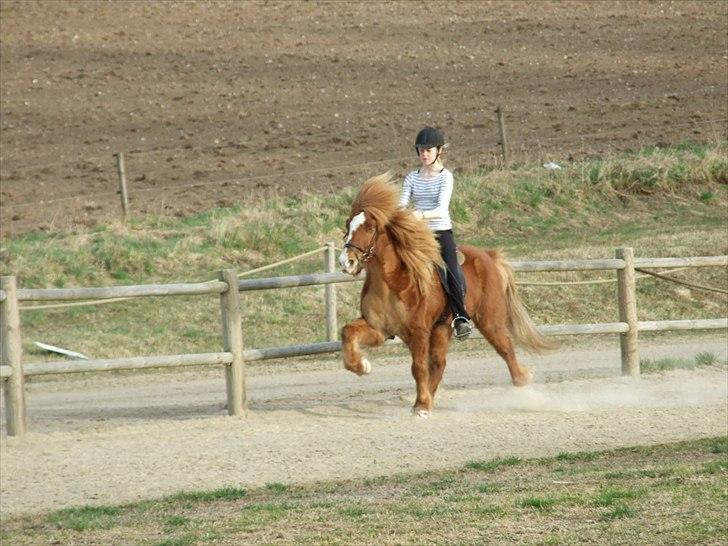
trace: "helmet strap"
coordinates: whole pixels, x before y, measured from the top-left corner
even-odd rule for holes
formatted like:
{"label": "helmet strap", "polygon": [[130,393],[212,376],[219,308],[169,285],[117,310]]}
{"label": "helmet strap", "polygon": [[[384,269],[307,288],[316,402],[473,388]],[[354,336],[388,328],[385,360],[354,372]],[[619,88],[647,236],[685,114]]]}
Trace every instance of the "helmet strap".
{"label": "helmet strap", "polygon": [[439,146],[437,146],[437,154],[435,158],[428,166],[432,166],[435,163],[440,159],[441,151],[441,147]]}

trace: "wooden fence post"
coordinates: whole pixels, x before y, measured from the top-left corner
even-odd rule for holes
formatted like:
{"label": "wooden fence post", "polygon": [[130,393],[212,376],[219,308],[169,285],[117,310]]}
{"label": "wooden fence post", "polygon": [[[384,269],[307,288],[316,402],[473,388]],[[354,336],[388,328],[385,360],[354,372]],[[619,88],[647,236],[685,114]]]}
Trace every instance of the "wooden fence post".
{"label": "wooden fence post", "polygon": [[633,248],[624,247],[616,249],[616,258],[624,260],[625,268],[617,270],[618,286],[619,320],[628,324],[629,330],[620,334],[621,361],[622,375],[635,376],[640,375],[640,368],[638,344],[638,332],[635,282],[634,259]]}
{"label": "wooden fence post", "polygon": [[[335,284],[330,283],[325,285],[326,329],[326,337],[327,341],[336,341],[338,336],[337,327],[337,311],[336,288]],[[325,259],[325,272],[332,273],[336,271],[336,250],[333,242],[326,242]]]}
{"label": "wooden fence post", "polygon": [[499,105],[495,111],[497,115],[499,131],[499,141],[501,145],[502,154],[504,166],[508,167],[510,160],[508,147],[508,143],[502,107]]}
{"label": "wooden fence post", "polygon": [[228,415],[245,415],[247,411],[245,376],[245,367],[243,357],[242,319],[240,304],[240,296],[238,288],[238,280],[236,270],[232,269],[219,270],[219,280],[228,283],[228,289],[220,294],[220,303],[224,345],[224,351],[232,353],[233,357],[232,361],[225,369]]}
{"label": "wooden fence post", "polygon": [[1,276],[0,281],[0,288],[6,292],[6,299],[0,303],[0,333],[1,357],[0,362],[12,368],[11,374],[4,383],[6,406],[6,415],[7,435],[12,436],[19,436],[25,434],[27,421],[26,412],[24,380],[24,375],[21,361],[22,351],[16,277],[12,276]]}
{"label": "wooden fence post", "polygon": [[125,171],[124,156],[122,152],[114,153],[117,163],[117,168],[119,179],[119,189],[121,197],[122,214],[125,222],[128,215],[128,192]]}

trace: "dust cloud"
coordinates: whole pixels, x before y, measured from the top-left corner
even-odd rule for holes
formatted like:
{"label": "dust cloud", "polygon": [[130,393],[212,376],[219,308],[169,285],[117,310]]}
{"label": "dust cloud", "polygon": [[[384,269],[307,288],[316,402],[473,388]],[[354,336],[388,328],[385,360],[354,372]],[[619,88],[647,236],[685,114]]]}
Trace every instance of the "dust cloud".
{"label": "dust cloud", "polygon": [[663,376],[644,376],[636,378],[617,378],[607,382],[601,379],[585,380],[546,384],[535,384],[516,389],[509,386],[491,387],[480,397],[473,397],[471,393],[449,393],[441,399],[441,405],[458,411],[481,412],[587,412],[610,411],[621,408],[668,408],[715,403],[728,400],[728,372],[723,374],[723,381],[716,381],[714,374],[708,375],[700,371],[678,372],[670,373],[669,381]]}

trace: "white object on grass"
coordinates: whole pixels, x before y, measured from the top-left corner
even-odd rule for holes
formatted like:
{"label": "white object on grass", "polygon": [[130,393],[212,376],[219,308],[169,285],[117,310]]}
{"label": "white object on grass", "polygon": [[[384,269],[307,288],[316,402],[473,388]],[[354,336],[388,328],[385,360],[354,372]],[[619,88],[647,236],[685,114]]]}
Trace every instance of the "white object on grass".
{"label": "white object on grass", "polygon": [[51,345],[40,342],[34,342],[36,346],[48,351],[64,355],[69,357],[75,360],[89,360],[89,357],[77,352],[61,348]]}
{"label": "white object on grass", "polygon": [[557,164],[553,162],[550,162],[545,164],[542,166],[548,170],[560,170],[563,168]]}

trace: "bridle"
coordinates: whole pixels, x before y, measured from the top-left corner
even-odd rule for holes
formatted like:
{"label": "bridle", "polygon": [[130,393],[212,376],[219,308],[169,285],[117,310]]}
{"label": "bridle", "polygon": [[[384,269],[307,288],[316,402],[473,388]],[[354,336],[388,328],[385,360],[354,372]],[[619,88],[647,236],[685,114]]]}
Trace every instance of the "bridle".
{"label": "bridle", "polygon": [[345,243],[343,247],[353,249],[361,253],[361,255],[358,259],[360,264],[366,263],[374,254],[374,247],[376,243],[378,236],[378,230],[376,225],[373,230],[373,234],[371,239],[366,249],[362,249],[361,247],[350,242]]}

